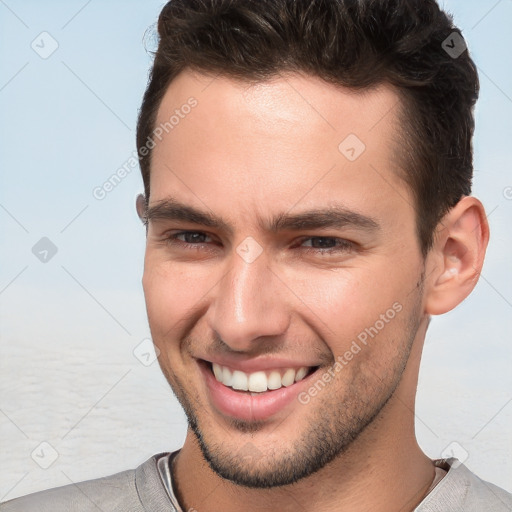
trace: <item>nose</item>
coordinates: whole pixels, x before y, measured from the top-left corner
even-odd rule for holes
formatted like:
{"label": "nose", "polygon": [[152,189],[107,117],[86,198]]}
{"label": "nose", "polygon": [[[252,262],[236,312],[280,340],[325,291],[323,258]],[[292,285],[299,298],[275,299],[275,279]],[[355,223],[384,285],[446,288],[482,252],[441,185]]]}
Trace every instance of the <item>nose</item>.
{"label": "nose", "polygon": [[290,311],[286,299],[285,286],[276,274],[269,267],[267,259],[263,253],[254,261],[248,262],[234,252],[228,263],[229,270],[214,289],[215,294],[207,313],[207,321],[210,328],[216,333],[218,337],[234,351],[247,352],[254,350],[255,342],[258,338],[265,339],[269,337],[283,335],[288,328],[290,319]]}

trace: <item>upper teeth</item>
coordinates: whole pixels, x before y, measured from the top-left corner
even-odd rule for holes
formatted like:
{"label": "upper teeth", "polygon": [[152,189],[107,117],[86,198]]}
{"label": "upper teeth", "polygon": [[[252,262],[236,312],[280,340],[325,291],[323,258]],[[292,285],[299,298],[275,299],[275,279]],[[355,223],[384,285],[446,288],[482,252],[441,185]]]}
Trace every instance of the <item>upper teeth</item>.
{"label": "upper teeth", "polygon": [[308,371],[309,367],[301,367],[297,369],[291,368],[280,370],[273,370],[267,373],[264,371],[258,371],[250,374],[237,370],[232,370],[216,363],[212,363],[213,371],[217,380],[223,384],[234,389],[255,392],[263,392],[269,390],[275,390],[285,386],[289,386],[305,377]]}

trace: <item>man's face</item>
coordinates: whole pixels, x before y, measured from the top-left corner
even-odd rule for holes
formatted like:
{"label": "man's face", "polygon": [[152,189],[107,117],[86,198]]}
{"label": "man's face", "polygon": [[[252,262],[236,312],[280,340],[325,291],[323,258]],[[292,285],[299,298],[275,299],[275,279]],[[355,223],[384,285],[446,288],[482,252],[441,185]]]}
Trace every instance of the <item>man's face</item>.
{"label": "man's face", "polygon": [[[251,86],[220,77],[214,79],[186,71],[172,82],[159,109],[156,128],[175,116],[153,151],[146,258],[143,282],[152,337],[160,351],[160,366],[183,406],[206,459],[218,474],[244,485],[260,487],[286,484],[313,473],[346,449],[389,409],[400,381],[423,313],[421,280],[424,265],[415,231],[415,216],[412,194],[398,177],[393,152],[398,97],[386,86],[361,95],[334,87],[315,78],[291,76]],[[226,384],[236,369],[235,388],[250,384],[256,392],[236,390]],[[219,222],[184,215],[183,205]],[[292,383],[300,367],[307,367],[306,377]],[[222,383],[213,376],[212,362],[221,365],[216,370]]]}

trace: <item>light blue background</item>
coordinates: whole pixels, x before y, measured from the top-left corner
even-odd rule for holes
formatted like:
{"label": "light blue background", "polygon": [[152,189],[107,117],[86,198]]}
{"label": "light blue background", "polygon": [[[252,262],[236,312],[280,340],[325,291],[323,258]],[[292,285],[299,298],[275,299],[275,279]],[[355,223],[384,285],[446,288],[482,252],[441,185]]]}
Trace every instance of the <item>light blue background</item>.
{"label": "light blue background", "polygon": [[[0,0],[0,116],[1,152],[0,218],[2,247],[0,270],[1,369],[0,376],[0,500],[133,467],[154,453],[178,448],[183,443],[186,420],[156,364],[144,366],[132,352],[149,335],[141,286],[145,232],[134,211],[135,195],[143,190],[137,167],[101,202],[91,194],[130,158],[135,148],[135,124],[151,61],[143,43],[144,31],[155,22],[163,1],[60,1]],[[511,157],[512,118],[511,1],[447,0],[443,5],[454,14],[456,24],[461,27],[481,74],[481,97],[476,112],[474,192],[487,206],[492,237],[482,278],[472,296],[453,312],[434,319],[427,337],[418,393],[417,427],[420,444],[431,458],[439,457],[455,441],[455,455],[467,453],[467,465],[480,476],[512,491],[512,230],[512,203],[504,191],[512,186]],[[44,60],[30,47],[33,40],[45,30],[59,43],[57,51]],[[59,251],[48,263],[41,263],[30,250],[44,236],[50,238]],[[151,29],[144,41],[150,51],[156,45]],[[56,457],[49,469],[40,468]]]}

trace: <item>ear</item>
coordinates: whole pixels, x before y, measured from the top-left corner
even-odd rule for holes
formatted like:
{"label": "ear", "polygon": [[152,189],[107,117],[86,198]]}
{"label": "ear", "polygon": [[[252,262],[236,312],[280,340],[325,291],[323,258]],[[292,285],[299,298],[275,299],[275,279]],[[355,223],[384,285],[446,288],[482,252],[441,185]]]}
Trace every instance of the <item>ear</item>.
{"label": "ear", "polygon": [[139,217],[141,221],[145,224],[146,224],[146,200],[144,195],[142,194],[138,194],[136,200],[136,210]]}
{"label": "ear", "polygon": [[463,301],[473,290],[478,280],[483,264],[489,237],[489,228],[484,208],[481,202],[474,197],[465,196],[441,220],[436,231],[434,244],[427,257],[427,284],[425,296],[425,312],[430,315],[437,315],[445,313],[451,310]]}

